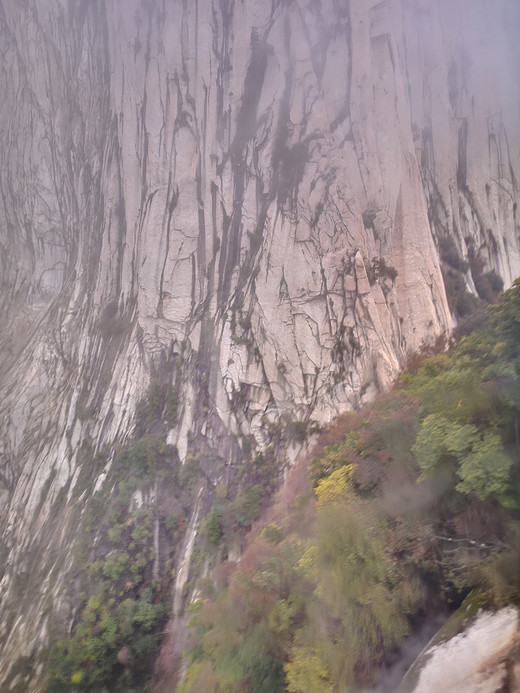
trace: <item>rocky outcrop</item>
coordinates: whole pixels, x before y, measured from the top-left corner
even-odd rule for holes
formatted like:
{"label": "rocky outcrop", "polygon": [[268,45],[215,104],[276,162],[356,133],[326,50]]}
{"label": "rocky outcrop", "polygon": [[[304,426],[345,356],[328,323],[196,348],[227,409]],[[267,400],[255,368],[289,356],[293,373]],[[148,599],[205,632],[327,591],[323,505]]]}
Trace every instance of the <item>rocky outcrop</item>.
{"label": "rocky outcrop", "polygon": [[[408,353],[446,333],[452,326],[435,242],[449,238],[459,256],[500,274],[507,284],[520,272],[519,238],[516,218],[520,161],[518,8],[514,0],[443,0],[323,1],[198,0],[190,3],[135,0],[90,1],[0,0],[0,78],[4,96],[0,110],[1,415],[0,500],[3,557],[0,682],[17,656],[30,654],[47,643],[48,611],[42,606],[51,592],[58,611],[60,587],[73,562],[71,505],[82,473],[77,451],[87,438],[98,449],[131,435],[136,407],[151,378],[158,375],[180,394],[178,423],[167,434],[184,461],[192,440],[233,467],[245,456],[242,437],[251,435],[258,450],[268,444],[268,425],[283,420],[324,423],[391,384]],[[23,575],[40,575],[28,598]],[[464,269],[466,288],[474,291],[472,275]],[[207,463],[209,488],[218,480]]]}
{"label": "rocky outcrop", "polygon": [[427,693],[441,688],[449,693],[491,693],[504,690],[517,691],[520,684],[520,666],[518,662],[518,641],[519,635],[518,610],[511,606],[493,613],[482,611],[459,633],[449,638],[427,647],[408,673],[399,688],[397,693]]}

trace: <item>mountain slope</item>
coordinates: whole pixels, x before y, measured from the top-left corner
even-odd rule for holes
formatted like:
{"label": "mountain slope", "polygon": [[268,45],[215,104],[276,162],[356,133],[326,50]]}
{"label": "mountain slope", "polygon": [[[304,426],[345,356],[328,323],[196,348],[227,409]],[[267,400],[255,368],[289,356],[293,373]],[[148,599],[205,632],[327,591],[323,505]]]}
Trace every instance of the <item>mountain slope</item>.
{"label": "mountain slope", "polygon": [[[519,239],[516,220],[520,160],[518,10],[514,0],[430,3],[425,0],[325,2],[202,0],[194,2],[0,0],[0,78],[4,95],[0,109],[1,414],[0,513],[2,520],[0,682],[19,656],[32,656],[47,646],[53,619],[65,623],[77,608],[73,591],[65,598],[65,585],[76,568],[79,523],[115,458],[114,444],[131,440],[137,419],[143,432],[162,436],[173,447],[171,466],[196,459],[203,474],[190,492],[179,492],[178,504],[190,512],[194,533],[199,512],[207,511],[218,482],[224,480],[236,493],[240,469],[251,469],[257,452],[270,448],[275,468],[297,455],[301,442],[290,435],[359,405],[392,382],[409,353],[445,334],[453,326],[441,266],[452,308],[464,313],[460,298],[493,269],[508,285],[520,271]],[[156,511],[157,573],[173,558],[179,566],[174,592],[181,595],[188,579],[193,542],[188,535],[172,549],[157,527],[166,510],[154,494],[146,498]],[[153,400],[155,383],[160,412],[139,402]],[[176,414],[166,417],[167,396]]]}

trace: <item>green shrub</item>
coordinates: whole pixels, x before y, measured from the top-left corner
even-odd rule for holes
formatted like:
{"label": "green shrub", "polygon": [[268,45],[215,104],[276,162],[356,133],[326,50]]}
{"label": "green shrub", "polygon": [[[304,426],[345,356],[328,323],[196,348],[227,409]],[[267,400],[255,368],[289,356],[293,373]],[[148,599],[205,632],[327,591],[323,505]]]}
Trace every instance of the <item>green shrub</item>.
{"label": "green shrub", "polygon": [[277,544],[281,542],[283,538],[283,531],[277,524],[271,523],[264,528],[261,533],[260,538],[268,542],[273,544]]}
{"label": "green shrub", "polygon": [[[147,587],[138,599],[127,599],[117,606],[103,591],[91,596],[73,635],[56,643],[50,657],[50,675],[44,693],[73,693],[77,691],[109,691],[113,693],[126,693],[142,685],[149,672],[160,641],[160,630],[165,617],[165,611],[163,605],[153,603],[153,592]],[[118,656],[125,648],[128,654],[124,665],[119,661]]]}
{"label": "green shrub", "polygon": [[241,527],[249,527],[258,517],[260,513],[261,501],[261,489],[259,485],[253,485],[249,484],[243,491],[240,491],[234,500],[230,505],[231,512],[235,522]]}
{"label": "green shrub", "polygon": [[250,693],[284,693],[286,690],[283,664],[268,653],[258,652],[252,656],[248,666],[246,672],[251,682]]}
{"label": "green shrub", "polygon": [[141,543],[145,542],[152,534],[150,530],[145,526],[139,523],[133,530],[131,534],[131,538],[136,542]]}
{"label": "green shrub", "polygon": [[[291,470],[281,498],[271,509],[272,522],[259,533],[249,532],[241,561],[229,573],[220,593],[200,606],[190,626],[194,628],[190,667],[180,689],[184,693],[221,690],[324,692],[366,689],[383,663],[391,659],[413,623],[420,623],[432,605],[457,606],[470,589],[479,588],[498,606],[520,598],[519,549],[510,550],[519,505],[520,355],[520,279],[488,312],[482,330],[467,337],[450,352],[423,358],[394,391],[378,397],[370,408],[337,421],[322,440],[309,471],[303,464]],[[260,509],[260,487],[249,485],[221,510],[226,526],[248,527]],[[311,474],[315,483],[314,497],[309,497],[307,481]]]}
{"label": "green shrub", "polygon": [[199,473],[199,468],[200,454],[194,451],[193,448],[189,448],[184,465],[181,468],[179,475],[179,485],[182,487],[189,487],[193,484]]}
{"label": "green shrub", "polygon": [[170,446],[166,445],[161,436],[150,434],[146,434],[136,441],[129,444],[116,456],[115,467],[116,474],[121,475],[120,491],[133,485],[132,491],[142,486],[144,482],[150,481],[160,470],[166,468],[168,464],[168,459],[171,455],[173,450]]}
{"label": "green shrub", "polygon": [[179,400],[179,396],[176,390],[173,389],[169,384],[167,392],[165,406],[165,418],[170,426],[174,426],[177,422],[178,416]]}
{"label": "green shrub", "polygon": [[116,524],[116,525],[108,529],[108,536],[112,543],[116,544],[120,544],[122,536],[122,532],[125,530],[125,525],[121,524]]}
{"label": "green shrub", "polygon": [[452,334],[454,340],[457,342],[463,337],[483,328],[486,325],[487,319],[485,307],[483,304],[475,309],[476,310],[460,319]]}
{"label": "green shrub", "polygon": [[102,570],[105,577],[111,580],[119,580],[126,572],[130,557],[126,552],[117,552],[109,555],[103,566]]}
{"label": "green shrub", "polygon": [[222,525],[221,513],[218,510],[214,505],[206,518],[205,525],[206,532],[209,542],[215,545],[219,543],[223,536],[224,532]]}
{"label": "green shrub", "polygon": [[178,526],[179,517],[178,513],[174,515],[171,515],[166,517],[164,521],[165,527],[168,532],[173,535],[175,534]]}
{"label": "green shrub", "polygon": [[138,424],[138,429],[142,434],[150,424],[157,420],[160,420],[165,406],[165,386],[157,379],[152,379],[149,385],[145,395],[139,402],[136,408],[136,416]]}
{"label": "green shrub", "polygon": [[140,575],[147,564],[147,560],[143,556],[139,556],[139,557],[135,559],[130,567],[131,573],[135,576]]}

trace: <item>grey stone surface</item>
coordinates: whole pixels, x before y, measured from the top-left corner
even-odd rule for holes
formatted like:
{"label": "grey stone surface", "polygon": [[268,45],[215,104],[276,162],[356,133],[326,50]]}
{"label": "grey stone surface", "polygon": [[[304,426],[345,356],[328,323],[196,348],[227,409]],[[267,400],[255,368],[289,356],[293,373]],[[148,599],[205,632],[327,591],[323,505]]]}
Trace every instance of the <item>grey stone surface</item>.
{"label": "grey stone surface", "polygon": [[[266,443],[265,422],[287,419],[324,423],[391,385],[408,354],[452,328],[435,242],[441,235],[452,238],[462,258],[478,251],[485,269],[495,269],[508,284],[520,271],[519,233],[516,218],[520,164],[518,5],[514,0],[353,0],[245,1],[43,0],[0,0],[0,318],[0,511],[4,573],[0,583],[0,683],[15,658],[47,644],[46,596],[51,592],[59,610],[59,588],[73,562],[69,502],[78,476],[77,447],[87,436],[99,445],[126,438],[132,430],[136,405],[165,354],[179,366],[167,375],[182,393],[179,422],[168,436],[184,458],[190,436],[199,436],[223,456],[233,457],[239,435],[254,435],[260,450]],[[42,571],[39,591],[21,603],[15,577],[36,570]],[[62,488],[66,496],[51,529],[49,513]],[[48,582],[54,554],[59,579]]]}

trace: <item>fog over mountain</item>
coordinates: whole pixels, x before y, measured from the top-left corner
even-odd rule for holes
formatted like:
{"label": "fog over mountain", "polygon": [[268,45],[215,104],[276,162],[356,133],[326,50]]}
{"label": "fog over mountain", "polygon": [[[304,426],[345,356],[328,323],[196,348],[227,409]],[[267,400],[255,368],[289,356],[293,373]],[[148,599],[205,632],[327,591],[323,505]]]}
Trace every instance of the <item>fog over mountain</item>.
{"label": "fog over mountain", "polygon": [[[121,449],[143,436],[162,438],[168,449],[153,448],[161,461],[140,469],[144,486],[130,490],[128,508],[150,512],[142,584],[162,584],[172,609],[167,631],[175,635],[185,621],[184,608],[209,566],[193,561],[200,521],[209,511],[219,483],[236,495],[242,472],[260,455],[271,460],[274,477],[309,449],[304,436],[391,386],[410,354],[445,337],[478,300],[520,276],[520,226],[517,218],[520,172],[520,3],[509,0],[0,0],[0,522],[0,690],[39,691],[49,648],[58,633],[71,628],[82,602],[84,568],[109,552],[100,528],[121,495],[113,476]],[[26,680],[12,668],[24,656],[32,664]],[[239,539],[225,554],[235,561],[241,551]],[[177,470],[175,480],[161,476],[160,465]],[[179,523],[175,532],[167,530],[171,516]],[[163,658],[181,656],[175,645]]]}

